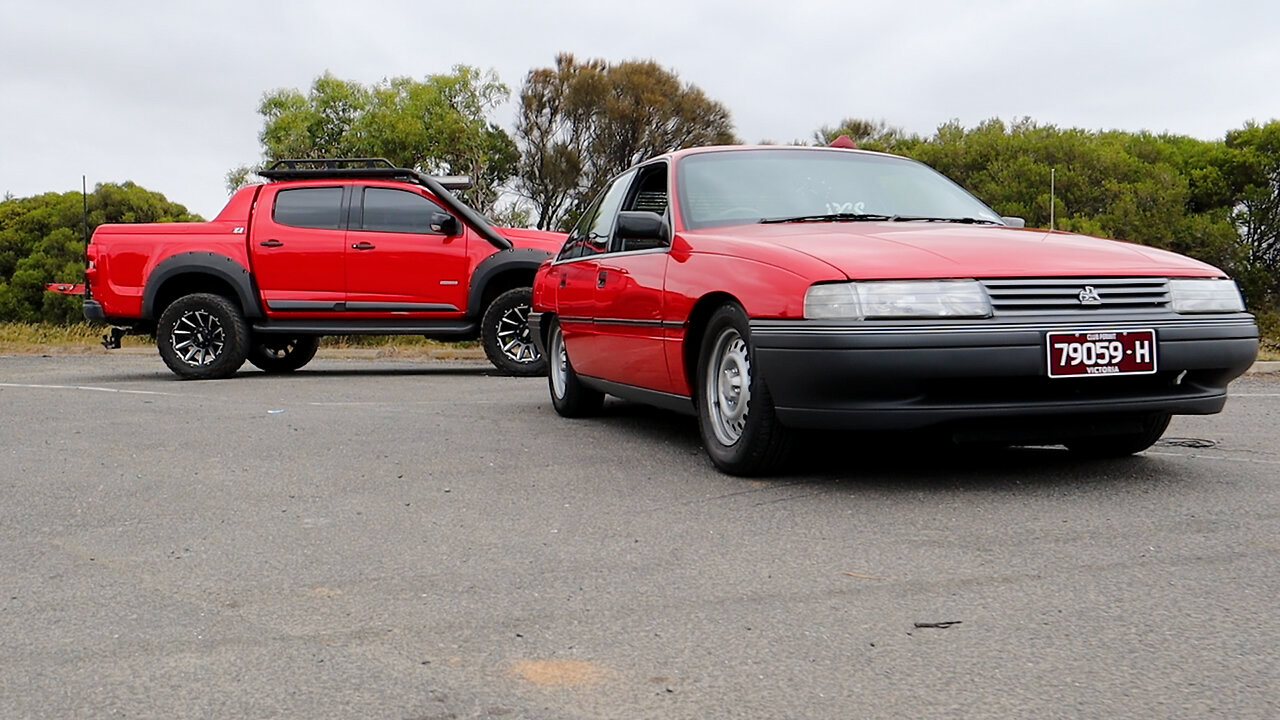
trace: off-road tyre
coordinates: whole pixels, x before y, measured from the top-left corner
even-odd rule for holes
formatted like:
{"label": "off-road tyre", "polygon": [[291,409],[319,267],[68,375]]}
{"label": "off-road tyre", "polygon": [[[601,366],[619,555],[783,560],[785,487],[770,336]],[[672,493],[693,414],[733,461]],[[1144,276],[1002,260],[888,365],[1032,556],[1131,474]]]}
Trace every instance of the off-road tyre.
{"label": "off-road tyre", "polygon": [[179,378],[200,380],[225,378],[231,376],[243,365],[249,352],[250,330],[237,305],[229,299],[216,294],[198,293],[181,297],[168,306],[161,315],[157,325],[156,334],[158,350],[165,363]]}
{"label": "off-road tyre", "polygon": [[294,336],[267,334],[253,335],[247,358],[249,362],[265,372],[275,374],[292,372],[304,366],[314,358],[319,344],[319,336]]}
{"label": "off-road tyre", "polygon": [[547,362],[535,346],[528,324],[528,318],[531,311],[531,288],[523,287],[506,291],[495,298],[484,312],[481,323],[481,343],[487,357],[493,365],[505,374],[516,376],[538,376],[547,373]]}

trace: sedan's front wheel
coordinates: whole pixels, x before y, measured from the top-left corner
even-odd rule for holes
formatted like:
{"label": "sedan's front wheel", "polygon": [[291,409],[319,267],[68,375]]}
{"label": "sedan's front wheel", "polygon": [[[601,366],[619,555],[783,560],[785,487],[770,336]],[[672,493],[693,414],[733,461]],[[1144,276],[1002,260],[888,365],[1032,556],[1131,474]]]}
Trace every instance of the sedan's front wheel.
{"label": "sedan's front wheel", "polygon": [[1142,419],[1140,429],[1132,432],[1072,439],[1066,443],[1067,448],[1077,455],[1092,458],[1117,458],[1132,455],[1150,448],[1161,437],[1168,427],[1171,417],[1169,413],[1155,413]]}
{"label": "sedan's front wheel", "polygon": [[703,337],[698,363],[697,414],[704,445],[713,463],[722,471],[737,475],[761,475],[774,471],[787,459],[791,445],[791,433],[777,420],[772,399],[764,379],[755,370],[747,318],[742,308],[735,304],[725,304],[712,315]]}

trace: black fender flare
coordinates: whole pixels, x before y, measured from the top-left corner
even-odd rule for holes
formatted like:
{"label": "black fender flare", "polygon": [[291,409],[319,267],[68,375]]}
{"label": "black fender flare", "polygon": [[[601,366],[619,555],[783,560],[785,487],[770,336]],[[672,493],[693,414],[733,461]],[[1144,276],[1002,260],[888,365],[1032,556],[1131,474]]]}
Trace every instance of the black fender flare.
{"label": "black fender flare", "polygon": [[488,256],[477,265],[471,277],[467,304],[469,316],[479,317],[485,312],[482,302],[485,289],[493,278],[502,273],[513,270],[527,271],[531,276],[544,261],[551,257],[551,252],[534,248],[515,248],[500,251]]}
{"label": "black fender flare", "polygon": [[157,264],[148,278],[144,292],[141,311],[143,319],[156,319],[156,304],[160,289],[170,278],[187,273],[207,275],[223,280],[235,290],[240,305],[246,318],[259,319],[264,316],[259,303],[257,289],[250,271],[236,260],[228,256],[208,251],[188,251],[171,256]]}

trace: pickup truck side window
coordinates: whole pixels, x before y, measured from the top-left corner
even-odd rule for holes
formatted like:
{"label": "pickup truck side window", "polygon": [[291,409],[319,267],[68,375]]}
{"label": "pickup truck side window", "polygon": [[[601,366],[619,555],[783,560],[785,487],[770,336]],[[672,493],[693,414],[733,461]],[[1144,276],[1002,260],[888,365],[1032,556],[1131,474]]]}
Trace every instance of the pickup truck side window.
{"label": "pickup truck side window", "polygon": [[390,188],[368,187],[363,190],[363,218],[361,228],[366,231],[374,231],[425,234],[441,234],[431,228],[434,222],[433,217],[446,212],[443,208],[424,196],[412,192]]}
{"label": "pickup truck side window", "polygon": [[310,188],[281,189],[276,195],[272,218],[277,224],[295,227],[326,229],[340,229],[343,191],[341,187]]}

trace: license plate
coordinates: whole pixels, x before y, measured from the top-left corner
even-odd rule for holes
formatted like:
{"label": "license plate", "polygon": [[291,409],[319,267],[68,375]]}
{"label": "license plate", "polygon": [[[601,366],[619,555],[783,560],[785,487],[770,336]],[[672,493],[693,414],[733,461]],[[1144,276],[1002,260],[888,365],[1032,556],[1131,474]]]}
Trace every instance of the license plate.
{"label": "license plate", "polygon": [[1157,368],[1155,330],[1128,330],[1123,331],[1055,332],[1047,334],[1048,372],[1049,377],[1104,376],[1154,374]]}

